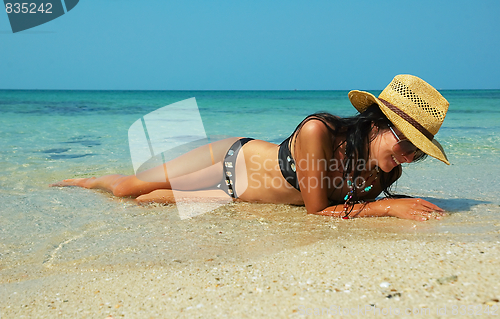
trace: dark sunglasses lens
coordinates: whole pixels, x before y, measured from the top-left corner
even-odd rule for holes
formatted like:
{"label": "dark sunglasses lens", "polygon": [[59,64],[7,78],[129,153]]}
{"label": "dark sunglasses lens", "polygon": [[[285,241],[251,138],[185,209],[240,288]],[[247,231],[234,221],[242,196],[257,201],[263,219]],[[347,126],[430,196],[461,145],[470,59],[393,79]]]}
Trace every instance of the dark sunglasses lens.
{"label": "dark sunglasses lens", "polygon": [[423,158],[426,154],[420,150],[418,148],[413,158],[413,161],[417,161]]}
{"label": "dark sunglasses lens", "polygon": [[417,151],[417,147],[413,145],[410,141],[406,140],[402,140],[395,144],[393,148],[396,153],[405,156],[407,156]]}

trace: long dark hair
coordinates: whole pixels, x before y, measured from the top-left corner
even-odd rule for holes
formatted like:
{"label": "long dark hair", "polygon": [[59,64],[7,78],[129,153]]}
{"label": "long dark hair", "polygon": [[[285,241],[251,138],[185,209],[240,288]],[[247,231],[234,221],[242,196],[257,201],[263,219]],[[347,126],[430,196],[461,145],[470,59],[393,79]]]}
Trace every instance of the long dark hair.
{"label": "long dark hair", "polygon": [[[336,138],[340,136],[343,139],[334,150],[334,154],[339,146],[345,143],[345,162],[343,176],[346,180],[347,176],[351,176],[353,181],[361,174],[356,163],[360,160],[364,160],[368,164],[369,154],[369,144],[375,135],[371,133],[374,127],[381,128],[385,128],[391,123],[380,109],[377,104],[372,104],[363,112],[355,116],[343,118],[335,116],[329,113],[325,112],[316,113],[309,116],[299,124],[292,135],[293,137],[292,143],[294,143],[298,133],[306,122],[314,119],[322,121],[326,126],[332,135]],[[396,196],[390,192],[390,187],[394,182],[399,172],[399,167],[396,167],[388,173],[382,172],[379,173],[379,179],[385,196],[390,197]],[[353,200],[357,200],[355,191]]]}

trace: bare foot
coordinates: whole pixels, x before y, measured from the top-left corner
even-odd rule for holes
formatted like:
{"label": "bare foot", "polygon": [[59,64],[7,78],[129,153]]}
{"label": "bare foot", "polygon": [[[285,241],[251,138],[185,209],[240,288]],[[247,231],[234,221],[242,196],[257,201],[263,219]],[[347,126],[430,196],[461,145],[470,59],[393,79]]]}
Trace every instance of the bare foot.
{"label": "bare foot", "polygon": [[86,178],[66,179],[64,180],[56,183],[50,184],[49,187],[57,187],[76,186],[86,188],[91,188],[91,185],[90,185],[93,180],[95,180],[95,176],[90,178]]}

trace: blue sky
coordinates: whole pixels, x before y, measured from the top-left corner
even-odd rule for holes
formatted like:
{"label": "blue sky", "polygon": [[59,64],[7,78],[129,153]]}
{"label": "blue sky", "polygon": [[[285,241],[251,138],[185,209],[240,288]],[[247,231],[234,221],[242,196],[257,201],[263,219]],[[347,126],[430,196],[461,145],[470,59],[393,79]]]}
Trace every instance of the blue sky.
{"label": "blue sky", "polygon": [[38,27],[13,34],[6,13],[0,13],[0,89],[197,90],[280,90],[299,89],[326,90],[349,89],[383,89],[396,74],[405,73],[417,75],[439,89],[500,89],[500,1],[323,1],[319,0],[299,1],[248,1],[88,0],[82,0],[74,9],[61,17]]}

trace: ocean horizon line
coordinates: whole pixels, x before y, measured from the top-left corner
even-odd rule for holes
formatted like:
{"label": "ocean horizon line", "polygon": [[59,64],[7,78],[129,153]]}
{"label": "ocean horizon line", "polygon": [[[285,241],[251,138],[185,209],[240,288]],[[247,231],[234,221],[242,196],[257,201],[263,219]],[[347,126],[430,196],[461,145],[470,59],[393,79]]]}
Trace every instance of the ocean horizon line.
{"label": "ocean horizon line", "polygon": [[[348,92],[352,89],[281,89],[231,89],[181,89],[177,90],[177,89],[105,89],[0,89],[0,91],[25,91],[48,92]],[[452,91],[456,92],[463,91],[499,91],[500,88],[496,89],[438,89],[438,91]],[[381,91],[384,89],[360,89],[364,91]]]}

